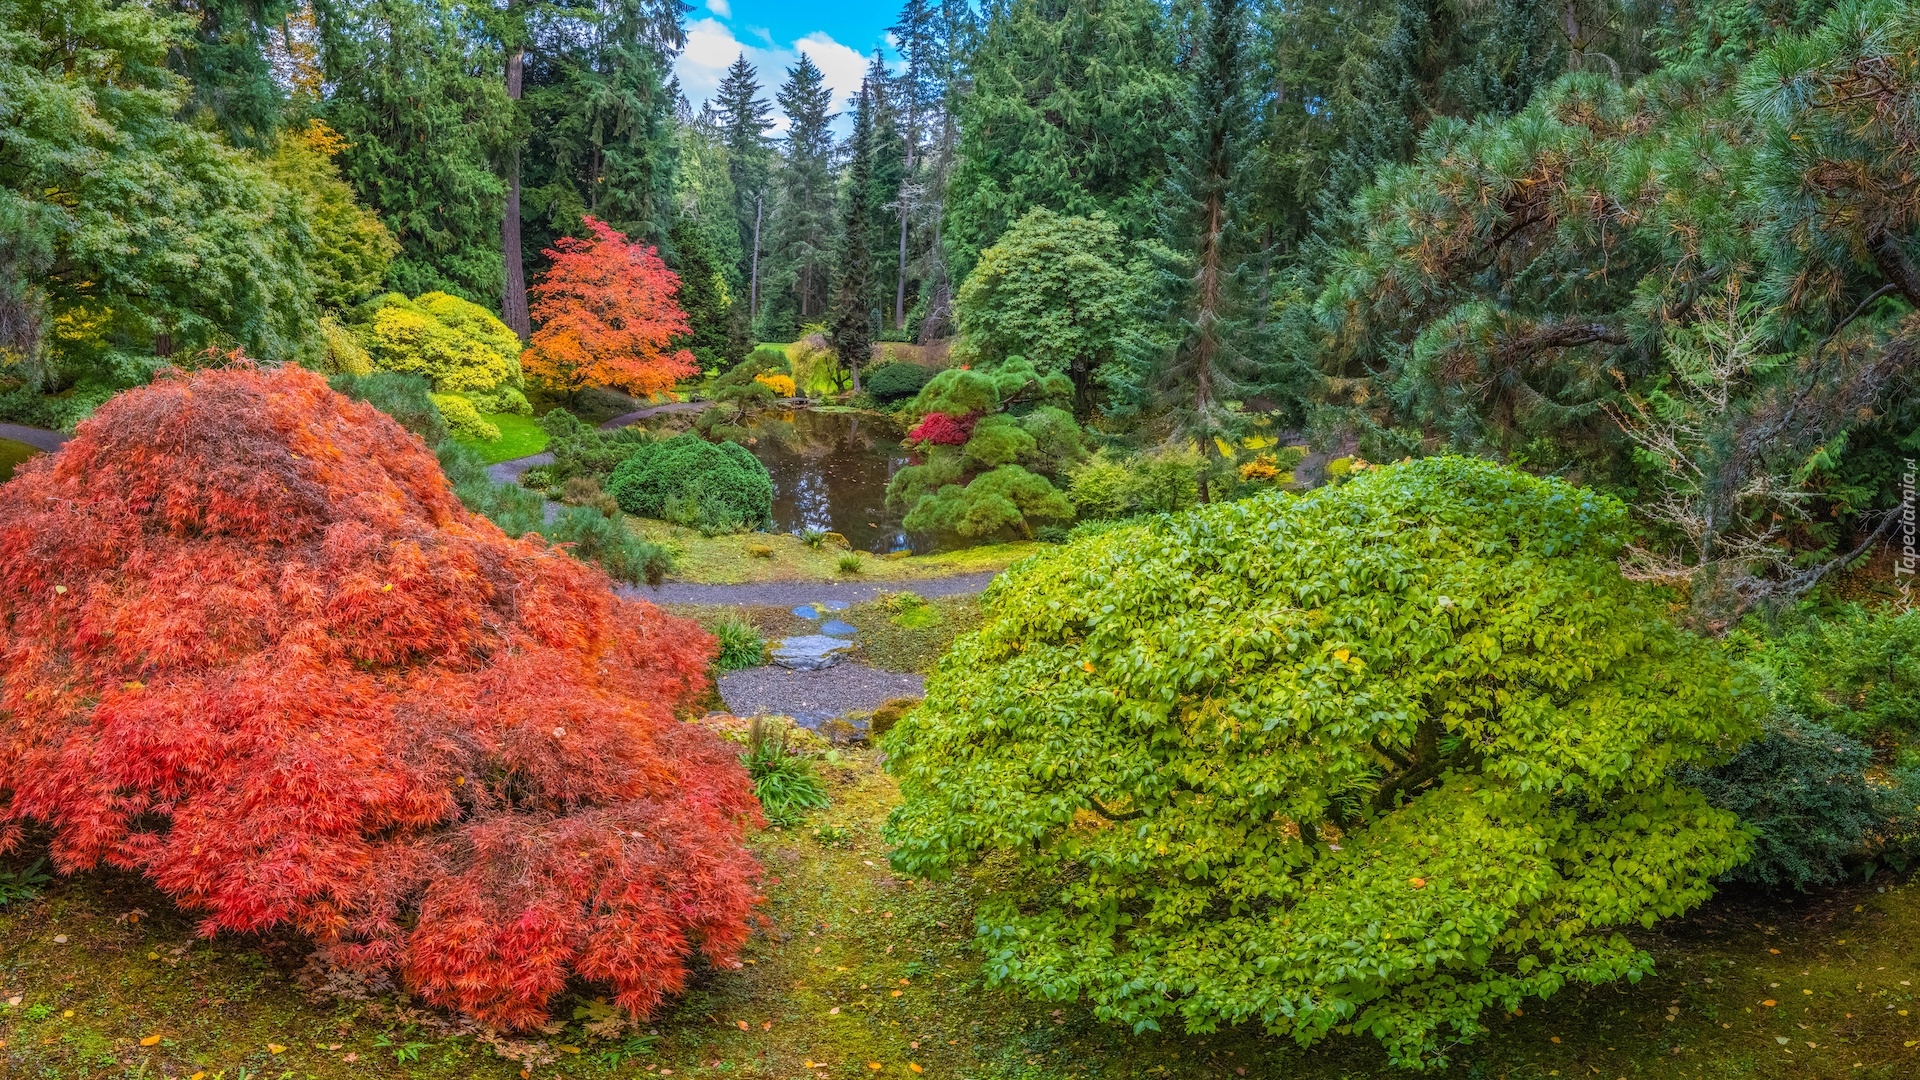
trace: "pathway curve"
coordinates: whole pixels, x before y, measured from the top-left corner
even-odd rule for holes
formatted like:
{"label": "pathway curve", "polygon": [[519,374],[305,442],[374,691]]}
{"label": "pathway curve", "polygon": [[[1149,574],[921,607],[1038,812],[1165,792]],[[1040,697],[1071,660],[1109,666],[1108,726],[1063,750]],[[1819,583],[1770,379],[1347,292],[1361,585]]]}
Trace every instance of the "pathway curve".
{"label": "pathway curve", "polygon": [[852,712],[869,712],[890,700],[903,697],[921,698],[924,682],[920,675],[891,672],[848,661],[817,671],[793,671],[773,665],[733,671],[718,678],[717,692],[730,711],[736,716],[785,715],[810,728]]}
{"label": "pathway curve", "polygon": [[551,452],[544,452],[525,457],[498,462],[487,467],[487,474],[493,482],[501,484],[516,484],[523,473],[534,467],[554,463],[555,457]]}
{"label": "pathway curve", "polygon": [[652,416],[665,414],[695,412],[702,411],[713,403],[702,401],[679,401],[648,407],[616,416],[603,422],[599,425],[602,430],[611,430],[627,426]]}
{"label": "pathway curve", "polygon": [[854,603],[873,599],[886,592],[911,591],[926,598],[968,595],[983,591],[998,572],[984,571],[975,573],[934,577],[865,581],[839,581],[817,582],[793,581],[733,584],[704,584],[668,581],[659,586],[619,586],[622,596],[666,604],[765,606],[789,607],[816,602]]}
{"label": "pathway curve", "polygon": [[58,451],[72,436],[56,431],[9,423],[0,423],[0,437],[28,444],[46,452]]}

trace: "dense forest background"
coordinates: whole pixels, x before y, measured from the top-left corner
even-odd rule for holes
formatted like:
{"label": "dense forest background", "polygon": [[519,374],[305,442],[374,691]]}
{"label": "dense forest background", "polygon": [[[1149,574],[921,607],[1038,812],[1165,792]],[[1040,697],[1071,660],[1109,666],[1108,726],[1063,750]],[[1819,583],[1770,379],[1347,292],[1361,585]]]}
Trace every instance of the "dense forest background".
{"label": "dense forest background", "polygon": [[445,292],[495,311],[524,341],[532,331],[526,296],[560,237],[586,236],[589,216],[655,248],[681,278],[691,349],[709,367],[744,358],[753,342],[821,333],[857,364],[876,338],[950,344],[959,363],[995,364],[1015,355],[1073,382],[1073,412],[1094,438],[1138,449],[1179,442],[1224,465],[1251,432],[1380,461],[1462,450],[1615,491],[1635,507],[1644,539],[1629,561],[1645,578],[1691,581],[1700,617],[1721,627],[1758,603],[1797,594],[1890,528],[1915,434],[1912,374],[1920,188],[1915,179],[1920,14],[1895,0],[1341,0],[1308,6],[1287,0],[908,0],[858,95],[836,102],[812,61],[765,73],[740,60],[704,109],[691,111],[671,74],[688,9],[677,0],[173,0],[0,0],[0,417],[66,428],[113,392],[212,349],[327,368],[349,347],[340,325],[382,292]]}

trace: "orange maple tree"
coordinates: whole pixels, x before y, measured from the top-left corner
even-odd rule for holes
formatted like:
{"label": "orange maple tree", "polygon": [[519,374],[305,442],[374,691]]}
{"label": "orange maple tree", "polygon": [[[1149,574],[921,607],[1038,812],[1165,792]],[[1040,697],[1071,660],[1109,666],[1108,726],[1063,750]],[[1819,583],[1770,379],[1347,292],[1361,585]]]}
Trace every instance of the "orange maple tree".
{"label": "orange maple tree", "polygon": [[671,342],[690,333],[689,319],[676,300],[681,280],[660,259],[655,248],[634,242],[596,218],[583,218],[591,238],[563,237],[545,252],[552,266],[530,290],[530,314],[539,324],[521,358],[524,372],[550,388],[572,393],[590,386],[611,387],[644,396],[660,392],[700,369],[691,351],[673,347]]}
{"label": "orange maple tree", "polygon": [[0,492],[0,853],[19,845],[29,822],[47,830],[54,865],[66,874],[105,864],[143,873],[184,908],[202,912],[203,935],[293,925],[348,970],[396,972],[416,995],[502,1027],[536,1026],[571,976],[610,986],[619,1005],[641,1016],[683,985],[694,952],[733,967],[757,898],[758,869],[741,837],[761,816],[735,749],[707,730],[675,718],[704,685],[714,640],[696,625],[615,595],[603,575],[535,539],[514,540],[458,503],[425,445],[383,414],[337,394],[311,372],[243,367],[167,377],[109,400],[60,452],[29,461]]}

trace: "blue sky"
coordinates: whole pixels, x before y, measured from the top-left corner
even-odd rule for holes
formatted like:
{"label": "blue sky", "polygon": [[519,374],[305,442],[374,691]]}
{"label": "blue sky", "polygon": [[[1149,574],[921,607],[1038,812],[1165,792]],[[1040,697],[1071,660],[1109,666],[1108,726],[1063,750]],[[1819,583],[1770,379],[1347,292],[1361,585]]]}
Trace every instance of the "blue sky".
{"label": "blue sky", "polygon": [[[803,52],[822,70],[835,93],[836,108],[842,110],[849,95],[856,92],[873,48],[886,44],[885,28],[894,22],[900,5],[898,0],[857,0],[827,4],[772,0],[689,0],[696,7],[687,17],[688,46],[675,65],[683,90],[696,111],[710,96],[727,68],[742,51],[759,70],[765,95],[771,102],[786,70]],[[776,110],[777,132],[785,129],[785,120]]]}

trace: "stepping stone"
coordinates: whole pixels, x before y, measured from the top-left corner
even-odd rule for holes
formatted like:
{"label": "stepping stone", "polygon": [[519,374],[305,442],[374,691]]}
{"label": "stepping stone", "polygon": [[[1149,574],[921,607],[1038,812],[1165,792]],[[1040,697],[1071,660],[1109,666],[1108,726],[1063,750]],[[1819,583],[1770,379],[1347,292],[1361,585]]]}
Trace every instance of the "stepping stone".
{"label": "stepping stone", "polygon": [[778,665],[797,671],[813,671],[833,666],[850,655],[854,647],[847,639],[819,634],[811,634],[787,638],[773,643],[769,651],[769,658]]}
{"label": "stepping stone", "polygon": [[811,605],[802,605],[791,610],[792,614],[799,618],[811,621],[821,618],[823,613]]}
{"label": "stepping stone", "polygon": [[857,627],[839,620],[835,619],[824,622],[819,628],[821,634],[839,637],[852,637],[858,633]]}

